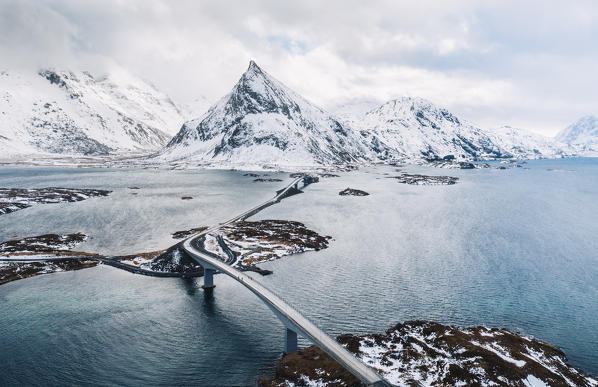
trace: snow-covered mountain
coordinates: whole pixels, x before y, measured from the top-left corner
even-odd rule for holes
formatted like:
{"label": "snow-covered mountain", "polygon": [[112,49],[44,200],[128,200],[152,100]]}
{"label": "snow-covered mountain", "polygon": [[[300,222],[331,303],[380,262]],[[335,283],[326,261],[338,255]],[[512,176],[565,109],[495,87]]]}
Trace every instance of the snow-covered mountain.
{"label": "snow-covered mountain", "polygon": [[494,129],[488,131],[494,142],[513,157],[520,159],[555,158],[559,158],[569,156],[575,152],[566,144],[558,141],[553,138],[544,136],[527,130],[505,126],[502,127]]}
{"label": "snow-covered mountain", "polygon": [[[35,73],[0,71],[0,136],[1,158],[28,154],[105,155],[123,152],[142,152],[154,155],[153,161],[248,168],[266,165],[291,166],[307,166],[386,161],[414,161],[451,156],[458,160],[473,160],[515,157],[522,158],[561,157],[570,153],[570,147],[531,132],[505,127],[491,131],[482,129],[421,98],[402,97],[371,108],[376,103],[371,100],[353,100],[336,108],[337,115],[331,114],[309,102],[261,69],[252,61],[231,92],[207,110],[207,99],[201,97],[179,109],[169,97],[119,68],[100,78],[87,72],[44,70]],[[598,149],[596,118],[586,117],[560,134],[561,138],[579,147],[582,142],[587,149]],[[190,113],[199,117],[183,123]]]}
{"label": "snow-covered mountain", "polygon": [[588,155],[598,155],[598,118],[594,116],[585,116],[561,131],[557,134],[556,139],[560,141],[571,145],[576,148],[578,152]]}
{"label": "snow-covered mountain", "polygon": [[237,165],[260,165],[303,166],[356,162],[372,158],[357,133],[341,124],[338,120],[322,109],[312,104],[268,74],[251,61],[247,70],[229,93],[207,111],[202,117],[186,122],[175,137],[171,140],[160,157],[170,161],[183,161]]}
{"label": "snow-covered mountain", "polygon": [[458,160],[482,160],[508,158],[560,157],[566,154],[561,145],[550,139],[525,131],[506,127],[491,131],[482,129],[421,98],[405,97],[389,101],[366,112],[364,107],[372,107],[372,101],[354,101],[338,107],[334,116],[313,105],[252,63],[230,93],[213,106],[200,118],[186,122],[158,157],[167,161],[243,167],[259,165],[302,166],[355,162],[400,161],[412,161],[436,159],[448,157]]}
{"label": "snow-covered mountain", "polygon": [[181,112],[168,96],[160,92],[152,86],[120,69],[115,69],[105,76],[96,77],[87,72],[50,70],[46,69],[38,72],[10,71],[0,71],[0,146],[3,151],[2,158],[20,155],[41,153],[77,155],[102,155],[125,151],[148,151],[158,149],[165,145],[183,122]]}
{"label": "snow-covered mountain", "polygon": [[344,121],[353,123],[359,121],[366,113],[380,105],[381,101],[371,98],[354,98],[343,102],[335,104],[329,109],[335,116]]}
{"label": "snow-covered mountain", "polygon": [[509,156],[502,147],[497,144],[490,135],[483,130],[469,123],[458,118],[445,109],[440,108],[421,98],[403,97],[388,102],[368,112],[359,120],[352,122],[353,126],[359,129],[363,138],[381,160],[398,159],[412,160],[441,158],[451,156],[458,160],[487,159],[500,158]]}
{"label": "snow-covered mountain", "polygon": [[[184,118],[184,122],[203,116],[211,106],[212,104],[207,97],[201,95],[195,98],[190,102],[178,105],[182,113]],[[174,135],[180,128],[181,125],[177,126]]]}

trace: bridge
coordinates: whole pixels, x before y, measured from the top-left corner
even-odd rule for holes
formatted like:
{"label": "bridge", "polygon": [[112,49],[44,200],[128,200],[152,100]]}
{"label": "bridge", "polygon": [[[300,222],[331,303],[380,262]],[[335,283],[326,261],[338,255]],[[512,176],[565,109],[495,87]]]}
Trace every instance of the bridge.
{"label": "bridge", "polygon": [[309,340],[329,355],[366,385],[371,386],[390,386],[381,376],[346,349],[273,292],[245,273],[229,265],[237,259],[230,257],[225,261],[217,256],[206,251],[203,246],[206,235],[217,230],[222,227],[239,220],[244,220],[265,208],[296,192],[299,188],[299,183],[303,181],[304,186],[314,181],[310,176],[302,176],[295,179],[285,188],[277,192],[276,196],[260,205],[245,212],[227,221],[188,238],[182,244],[182,248],[204,268],[204,289],[214,289],[214,281],[213,276],[216,271],[227,275],[240,283],[260,298],[282,323],[285,330],[284,353],[291,353],[297,351],[297,336],[300,335]]}

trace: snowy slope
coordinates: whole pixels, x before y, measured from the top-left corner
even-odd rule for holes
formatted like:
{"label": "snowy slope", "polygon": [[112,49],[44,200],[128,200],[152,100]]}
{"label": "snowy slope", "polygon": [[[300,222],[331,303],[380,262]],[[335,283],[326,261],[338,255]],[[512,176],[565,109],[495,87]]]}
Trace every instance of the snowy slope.
{"label": "snowy slope", "polygon": [[550,158],[567,156],[572,153],[567,145],[531,132],[506,126],[492,130],[483,129],[457,117],[445,109],[438,107],[425,99],[414,97],[402,97],[390,101],[365,113],[361,118],[353,118],[348,124],[360,129],[363,137],[381,160],[410,160],[433,159],[453,156],[458,160],[478,160],[508,158],[526,159],[531,158]]}
{"label": "snowy slope", "polygon": [[[185,122],[202,116],[208,111],[212,104],[205,96],[201,95],[195,98],[190,102],[178,105],[182,113]],[[172,135],[175,135],[178,131],[182,123],[178,126]]]}
{"label": "snowy slope", "polygon": [[594,116],[585,116],[558,133],[556,137],[557,140],[574,146],[580,153],[587,155],[598,156],[598,118]]}
{"label": "snowy slope", "polygon": [[349,163],[364,160],[370,157],[356,133],[323,110],[313,105],[262,70],[252,61],[247,69],[230,93],[213,106],[200,118],[186,122],[178,133],[170,142],[160,157],[170,161],[185,161],[209,163],[243,165],[251,164],[257,165],[306,166],[324,164]]}
{"label": "snowy slope", "polygon": [[339,104],[334,105],[330,110],[334,115],[343,121],[351,124],[352,125],[362,119],[365,114],[376,107],[380,106],[380,101],[370,98],[354,98]]}
{"label": "snowy slope", "polygon": [[566,144],[562,143],[552,138],[543,136],[523,129],[515,128],[508,126],[502,126],[502,127],[487,131],[492,137],[494,142],[515,158],[524,159],[547,158],[559,158],[569,156],[575,152]]}
{"label": "snowy slope", "polygon": [[150,85],[128,74],[122,70],[116,69],[104,77],[96,77],[87,72],[44,70],[34,73],[7,71],[0,72],[0,145],[3,150],[2,158],[26,154],[44,153],[78,155],[100,155],[125,151],[146,151],[158,149],[166,143],[183,121],[180,111],[170,98]]}
{"label": "snowy slope", "polygon": [[359,128],[364,138],[381,160],[398,159],[416,160],[440,158],[452,155],[458,160],[501,158],[509,156],[485,131],[461,120],[446,110],[437,107],[425,99],[409,97],[403,97],[388,102],[366,113],[361,120],[352,124]]}

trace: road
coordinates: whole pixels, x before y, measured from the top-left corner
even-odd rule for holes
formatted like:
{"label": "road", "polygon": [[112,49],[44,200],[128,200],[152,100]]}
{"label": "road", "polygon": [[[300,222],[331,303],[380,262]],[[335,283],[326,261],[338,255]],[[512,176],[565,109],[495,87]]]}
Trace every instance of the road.
{"label": "road", "polygon": [[369,386],[385,386],[389,385],[381,376],[320,329],[299,312],[287,303],[283,299],[248,275],[229,265],[225,261],[206,253],[202,246],[206,234],[217,230],[222,227],[238,220],[243,220],[269,206],[280,201],[302,178],[295,179],[295,180],[273,198],[254,208],[217,226],[211,227],[204,231],[188,238],[182,244],[182,248],[201,265],[205,268],[219,271],[229,276],[239,282],[260,298],[275,314],[283,323],[286,327],[298,333],[309,340],[333,358],[340,364],[364,383]]}

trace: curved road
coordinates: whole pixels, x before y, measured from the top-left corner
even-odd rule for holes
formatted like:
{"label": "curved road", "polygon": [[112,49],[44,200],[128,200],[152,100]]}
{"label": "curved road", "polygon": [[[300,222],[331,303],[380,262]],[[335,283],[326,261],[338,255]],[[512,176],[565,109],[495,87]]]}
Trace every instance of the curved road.
{"label": "curved road", "polygon": [[362,362],[350,352],[306,318],[299,312],[284,301],[278,296],[248,275],[229,265],[220,259],[211,256],[202,251],[202,239],[207,233],[212,232],[223,226],[238,220],[243,220],[265,208],[280,201],[302,178],[296,179],[284,189],[280,191],[274,198],[226,222],[208,229],[185,240],[182,244],[182,248],[204,268],[216,270],[229,276],[242,284],[260,298],[275,314],[287,328],[302,335],[324,351],[364,383],[369,386],[386,386],[390,385],[382,377],[371,368]]}

